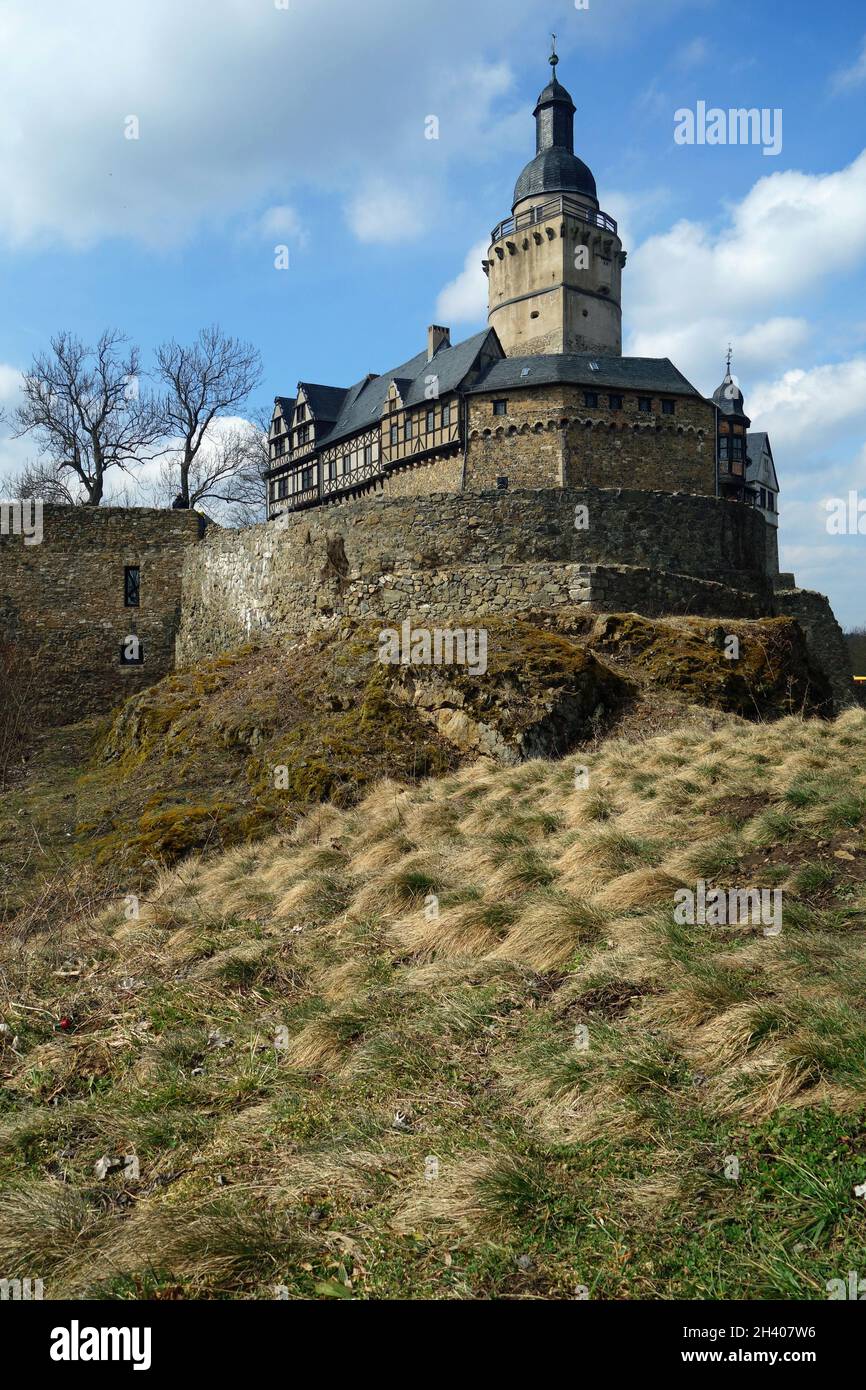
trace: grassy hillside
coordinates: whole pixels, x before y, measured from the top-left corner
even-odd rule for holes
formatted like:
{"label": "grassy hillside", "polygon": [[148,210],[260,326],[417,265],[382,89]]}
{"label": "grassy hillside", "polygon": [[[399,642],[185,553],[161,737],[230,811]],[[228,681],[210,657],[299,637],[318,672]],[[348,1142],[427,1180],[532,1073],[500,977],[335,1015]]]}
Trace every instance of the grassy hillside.
{"label": "grassy hillside", "polygon": [[[5,933],[0,959],[0,1264],[7,1276],[44,1277],[47,1296],[234,1297],[387,1297],[826,1298],[825,1282],[861,1266],[866,1206],[853,1189],[866,1181],[866,713],[852,710],[833,723],[790,717],[772,725],[683,711],[645,738],[638,725],[575,755],[503,768],[483,759],[407,787],[385,779],[355,805],[321,806],[262,841],[190,858],[162,874],[135,909],[124,900]],[[771,938],[758,926],[684,926],[674,923],[673,893],[700,878],[721,886],[784,888],[784,931]],[[589,767],[588,787],[575,786],[578,766]]]}

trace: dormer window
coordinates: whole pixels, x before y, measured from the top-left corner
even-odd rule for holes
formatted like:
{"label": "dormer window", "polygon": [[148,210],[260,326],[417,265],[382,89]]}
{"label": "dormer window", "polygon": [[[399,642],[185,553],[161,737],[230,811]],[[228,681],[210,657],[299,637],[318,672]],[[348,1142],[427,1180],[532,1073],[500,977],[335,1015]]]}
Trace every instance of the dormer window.
{"label": "dormer window", "polygon": [[300,422],[306,419],[306,406],[303,404],[298,404],[296,408],[295,417],[297,422]]}

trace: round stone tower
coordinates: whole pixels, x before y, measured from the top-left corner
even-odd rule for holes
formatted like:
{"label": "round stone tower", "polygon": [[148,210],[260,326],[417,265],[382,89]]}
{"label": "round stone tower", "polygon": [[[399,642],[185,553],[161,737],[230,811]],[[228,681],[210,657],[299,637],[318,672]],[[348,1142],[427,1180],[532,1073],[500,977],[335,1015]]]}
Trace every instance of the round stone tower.
{"label": "round stone tower", "polygon": [[496,330],[507,356],[590,352],[602,356],[621,355],[621,273],[626,260],[615,221],[599,209],[594,177],[586,164],[574,154],[573,124],[576,108],[568,91],[556,80],[558,58],[554,50],[552,80],[540,95],[535,109],[537,154],[517,180],[511,216],[494,229],[485,269],[489,279],[489,324]]}

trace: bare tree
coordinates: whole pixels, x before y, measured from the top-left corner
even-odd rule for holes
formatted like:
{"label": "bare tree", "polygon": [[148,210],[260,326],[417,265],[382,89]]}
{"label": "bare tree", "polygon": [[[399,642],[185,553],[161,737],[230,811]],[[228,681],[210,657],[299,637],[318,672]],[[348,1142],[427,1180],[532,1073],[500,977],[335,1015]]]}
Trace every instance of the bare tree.
{"label": "bare tree", "polygon": [[[173,340],[161,346],[157,354],[157,372],[166,388],[161,407],[164,435],[181,440],[179,454],[175,467],[178,483],[177,506],[189,507],[208,494],[200,490],[211,470],[210,463],[196,470],[196,462],[212,424],[219,418],[238,413],[263,376],[259,351],[250,344],[225,336],[216,324],[200,331],[193,345],[182,346]],[[213,433],[209,438],[214,447],[220,447]]]}
{"label": "bare tree", "polygon": [[[258,421],[241,420],[236,422],[214,422],[189,468],[187,480],[189,505],[213,513],[216,520],[231,526],[249,525],[266,519],[267,486],[263,471],[268,467],[267,439]],[[152,506],[180,505],[178,490],[182,453],[163,459],[158,480],[150,486],[149,496]]]}
{"label": "bare tree", "polygon": [[104,331],[94,349],[68,333],[61,333],[51,340],[50,353],[37,354],[23,380],[24,403],[13,412],[16,437],[32,432],[43,453],[40,462],[59,475],[65,472],[75,475],[84,488],[84,504],[95,506],[103,500],[105,474],[116,467],[130,473],[131,466],[150,456],[147,451],[161,438],[161,420],[152,397],[141,390],[140,356],[138,348],[116,330]]}
{"label": "bare tree", "polygon": [[46,503],[73,505],[79,501],[79,496],[55,470],[52,465],[39,462],[27,462],[18,473],[10,476],[7,485],[10,495],[20,499],[40,499]]}

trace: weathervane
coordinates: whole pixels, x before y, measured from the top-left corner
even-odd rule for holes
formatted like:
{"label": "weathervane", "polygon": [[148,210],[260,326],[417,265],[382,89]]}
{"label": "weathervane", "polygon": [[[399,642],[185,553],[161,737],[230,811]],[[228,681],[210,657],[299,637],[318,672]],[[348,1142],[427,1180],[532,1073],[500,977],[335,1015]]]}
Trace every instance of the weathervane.
{"label": "weathervane", "polygon": [[554,70],[554,77],[555,75],[555,68],[558,64],[559,60],[556,50],[556,34],[552,33],[552,53],[549,61]]}
{"label": "weathervane", "polygon": [[732,346],[730,343],[729,345],[727,357],[727,373],[730,377],[731,370],[732,356]]}

